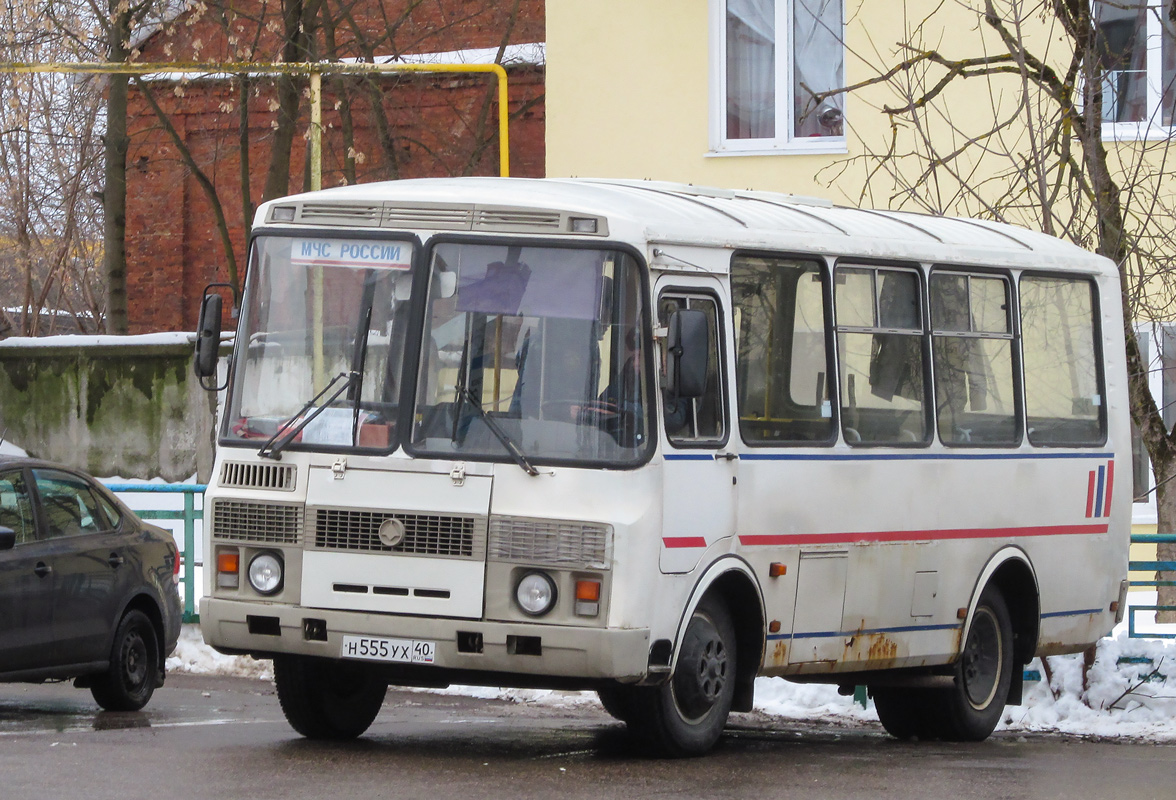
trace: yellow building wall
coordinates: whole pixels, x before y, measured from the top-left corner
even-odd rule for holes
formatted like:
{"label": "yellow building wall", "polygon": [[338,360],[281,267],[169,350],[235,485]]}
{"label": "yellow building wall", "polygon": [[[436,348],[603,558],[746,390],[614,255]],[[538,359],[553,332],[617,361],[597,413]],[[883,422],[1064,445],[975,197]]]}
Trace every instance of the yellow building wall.
{"label": "yellow building wall", "polygon": [[[873,87],[854,92],[845,100],[846,138],[843,152],[827,154],[713,155],[710,142],[711,43],[709,0],[547,0],[547,175],[667,180],[732,188],[753,188],[824,197],[837,202],[866,207],[906,208],[971,216],[985,216],[984,181],[1011,166],[1007,157],[971,152],[952,169],[941,169],[912,196],[905,188],[926,166],[922,157],[910,157],[902,163],[897,181],[884,170],[876,173],[862,156],[884,151],[891,140],[890,118],[880,109],[903,101],[891,87]],[[1005,52],[1002,44],[979,16],[981,0],[947,3],[936,0],[913,0],[900,4],[870,0],[845,0],[846,84],[869,80],[908,54],[898,43],[909,42],[953,58]],[[990,130],[993,120],[1009,117],[1019,97],[1019,76],[999,76],[958,81],[920,123],[942,153],[959,147],[969,133]],[[994,151],[1026,152],[1038,146],[1024,125],[1013,124],[989,141]],[[1062,57],[1056,36],[1034,15],[1021,30],[1032,50]],[[1165,154],[1153,145],[1131,143],[1120,146],[1129,170],[1147,146],[1154,151],[1143,159],[1162,163]],[[904,74],[912,90],[932,85],[944,72],[936,68]],[[920,147],[915,131],[905,123],[898,130],[898,151],[909,153]]]}

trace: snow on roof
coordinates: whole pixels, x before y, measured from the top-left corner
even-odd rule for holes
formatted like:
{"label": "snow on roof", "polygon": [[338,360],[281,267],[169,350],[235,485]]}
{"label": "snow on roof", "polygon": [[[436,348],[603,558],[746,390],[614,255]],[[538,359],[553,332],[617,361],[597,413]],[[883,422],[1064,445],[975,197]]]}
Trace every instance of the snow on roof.
{"label": "snow on roof", "polygon": [[128,347],[193,345],[195,340],[195,334],[191,332],[162,332],[157,333],[121,336],[115,335],[85,335],[71,334],[40,337],[10,337],[0,341],[0,348],[62,348],[85,347]]}
{"label": "snow on roof", "polygon": [[[374,64],[439,65],[448,64],[487,65],[497,63],[504,67],[545,65],[545,43],[540,42],[507,45],[503,50],[501,61],[497,61],[499,48],[480,48],[397,55],[378,55],[374,57]],[[218,73],[195,74],[188,72],[175,72],[165,71],[142,76],[145,81],[202,81],[234,79],[238,74]],[[338,63],[347,64],[369,63],[357,58],[343,58]],[[266,74],[259,71],[250,75]],[[320,62],[325,66],[331,62]]]}

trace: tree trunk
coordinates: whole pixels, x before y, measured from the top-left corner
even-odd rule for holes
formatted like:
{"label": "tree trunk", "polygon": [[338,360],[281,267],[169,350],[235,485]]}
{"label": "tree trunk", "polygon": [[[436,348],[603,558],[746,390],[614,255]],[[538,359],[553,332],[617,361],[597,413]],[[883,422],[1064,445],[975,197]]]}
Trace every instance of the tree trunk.
{"label": "tree trunk", "polygon": [[[1156,486],[1157,533],[1176,533],[1176,459],[1170,458],[1162,461],[1152,460]],[[1176,606],[1176,586],[1159,586],[1157,606]],[[1176,561],[1176,543],[1162,543],[1157,545],[1157,561]],[[1157,612],[1157,622],[1168,623],[1176,623],[1176,610]],[[1157,572],[1157,579],[1163,581],[1176,581],[1176,572],[1161,572]]]}
{"label": "tree trunk", "polygon": [[[126,161],[129,141],[127,134],[127,113],[128,75],[110,75],[109,81],[105,143],[105,178],[103,192],[104,222],[104,273],[107,284],[106,331],[112,334],[126,334],[128,330],[126,249],[125,244],[126,218]],[[112,46],[111,61],[122,61],[116,54]]]}

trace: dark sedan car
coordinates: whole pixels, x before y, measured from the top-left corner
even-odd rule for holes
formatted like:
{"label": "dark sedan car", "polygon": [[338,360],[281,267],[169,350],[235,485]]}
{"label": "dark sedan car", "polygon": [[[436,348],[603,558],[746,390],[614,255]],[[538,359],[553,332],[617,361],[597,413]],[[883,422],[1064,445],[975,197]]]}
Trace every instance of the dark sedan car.
{"label": "dark sedan car", "polygon": [[98,482],[66,467],[34,459],[0,456],[0,681],[7,682],[74,678],[76,686],[89,688],[98,704],[108,710],[139,710],[164,680],[164,662],[177,643],[182,614],[176,581],[181,559],[171,534],[143,522]]}

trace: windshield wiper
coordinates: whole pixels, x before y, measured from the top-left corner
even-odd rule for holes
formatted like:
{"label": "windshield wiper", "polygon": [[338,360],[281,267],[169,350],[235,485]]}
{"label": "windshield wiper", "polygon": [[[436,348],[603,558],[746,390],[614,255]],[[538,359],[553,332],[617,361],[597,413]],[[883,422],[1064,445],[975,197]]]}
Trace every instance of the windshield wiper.
{"label": "windshield wiper", "polygon": [[540,474],[521,451],[517,445],[485,410],[480,402],[467,387],[461,385],[458,389],[460,398],[473,407],[479,416],[494,435],[506,449],[513,459],[528,475],[535,476]]}
{"label": "windshield wiper", "polygon": [[[258,456],[279,460],[281,451],[315,418],[358,380],[358,375],[354,372],[343,372],[334,377],[322,390],[311,399],[295,414],[288,419],[286,424],[302,417],[296,424],[289,428],[281,428],[259,449]],[[304,417],[302,416],[342,379],[343,382],[330,397],[310,414]]]}

